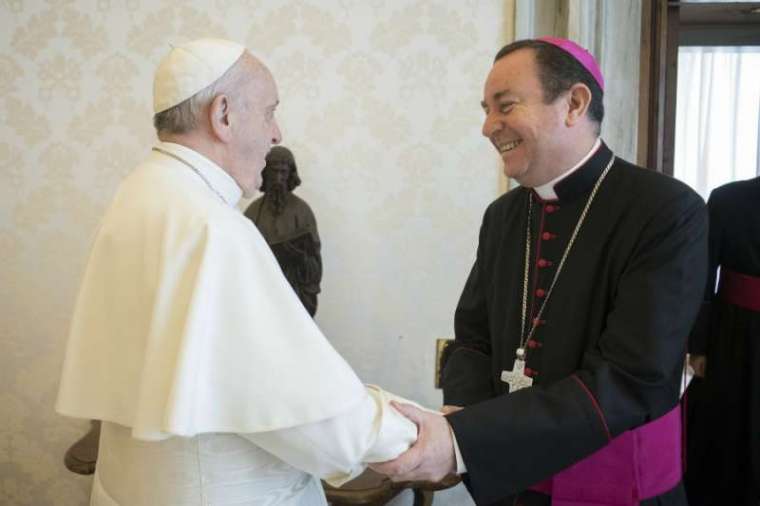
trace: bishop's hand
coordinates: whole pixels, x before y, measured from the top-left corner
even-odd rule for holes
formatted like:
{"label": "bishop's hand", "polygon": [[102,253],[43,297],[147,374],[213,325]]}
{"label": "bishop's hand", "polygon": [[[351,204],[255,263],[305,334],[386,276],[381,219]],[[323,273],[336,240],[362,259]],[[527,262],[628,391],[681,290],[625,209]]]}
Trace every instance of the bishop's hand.
{"label": "bishop's hand", "polygon": [[694,371],[694,376],[701,378],[705,378],[706,362],[706,355],[697,355],[693,354],[689,356],[689,364]]}
{"label": "bishop's hand", "polygon": [[449,405],[443,405],[440,411],[444,415],[448,415],[454,413],[463,409],[463,407],[461,406]]}
{"label": "bishop's hand", "polygon": [[449,424],[443,416],[423,411],[411,405],[392,402],[392,406],[418,426],[418,437],[416,443],[408,450],[392,461],[370,464],[370,468],[377,472],[387,475],[394,481],[429,481],[436,482],[441,480],[448,475],[456,472],[456,462],[452,434]]}

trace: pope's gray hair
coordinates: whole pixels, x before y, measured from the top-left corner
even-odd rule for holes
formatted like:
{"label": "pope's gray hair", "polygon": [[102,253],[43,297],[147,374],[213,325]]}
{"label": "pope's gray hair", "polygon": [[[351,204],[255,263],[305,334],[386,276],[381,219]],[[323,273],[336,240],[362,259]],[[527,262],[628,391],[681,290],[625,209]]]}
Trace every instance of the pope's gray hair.
{"label": "pope's gray hair", "polygon": [[217,96],[222,93],[233,96],[237,96],[244,73],[244,67],[239,59],[235,64],[213,83],[182,102],[170,108],[155,114],[153,118],[153,124],[158,134],[184,134],[192,131],[197,128],[200,116],[205,109],[213,100]]}

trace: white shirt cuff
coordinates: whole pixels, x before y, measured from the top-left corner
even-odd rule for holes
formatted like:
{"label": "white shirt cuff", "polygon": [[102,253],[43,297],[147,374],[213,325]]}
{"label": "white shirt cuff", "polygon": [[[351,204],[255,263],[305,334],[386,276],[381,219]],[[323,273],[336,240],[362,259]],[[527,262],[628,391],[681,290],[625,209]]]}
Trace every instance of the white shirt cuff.
{"label": "white shirt cuff", "polygon": [[458,475],[465,474],[467,471],[465,464],[463,460],[459,446],[454,432],[450,425],[449,426],[453,442],[455,456],[456,462],[456,472]]}

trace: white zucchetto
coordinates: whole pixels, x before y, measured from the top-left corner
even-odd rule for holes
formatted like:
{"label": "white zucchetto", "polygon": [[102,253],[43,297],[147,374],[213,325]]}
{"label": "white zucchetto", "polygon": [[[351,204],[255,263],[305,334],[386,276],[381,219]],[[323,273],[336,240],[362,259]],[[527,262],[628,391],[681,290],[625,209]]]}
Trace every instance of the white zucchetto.
{"label": "white zucchetto", "polygon": [[244,46],[235,42],[219,39],[204,38],[173,47],[160,63],[156,71],[154,81],[154,113],[159,113],[179,104],[215,82],[236,63],[245,50]]}

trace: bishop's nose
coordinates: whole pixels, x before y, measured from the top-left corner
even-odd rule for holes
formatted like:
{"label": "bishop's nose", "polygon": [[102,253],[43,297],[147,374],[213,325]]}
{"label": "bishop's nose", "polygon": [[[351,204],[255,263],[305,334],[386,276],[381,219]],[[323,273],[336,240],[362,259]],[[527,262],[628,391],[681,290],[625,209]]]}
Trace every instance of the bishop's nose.
{"label": "bishop's nose", "polygon": [[494,134],[500,131],[503,127],[502,123],[498,119],[494,118],[489,113],[484,120],[482,128],[482,135],[488,138],[492,138]]}

